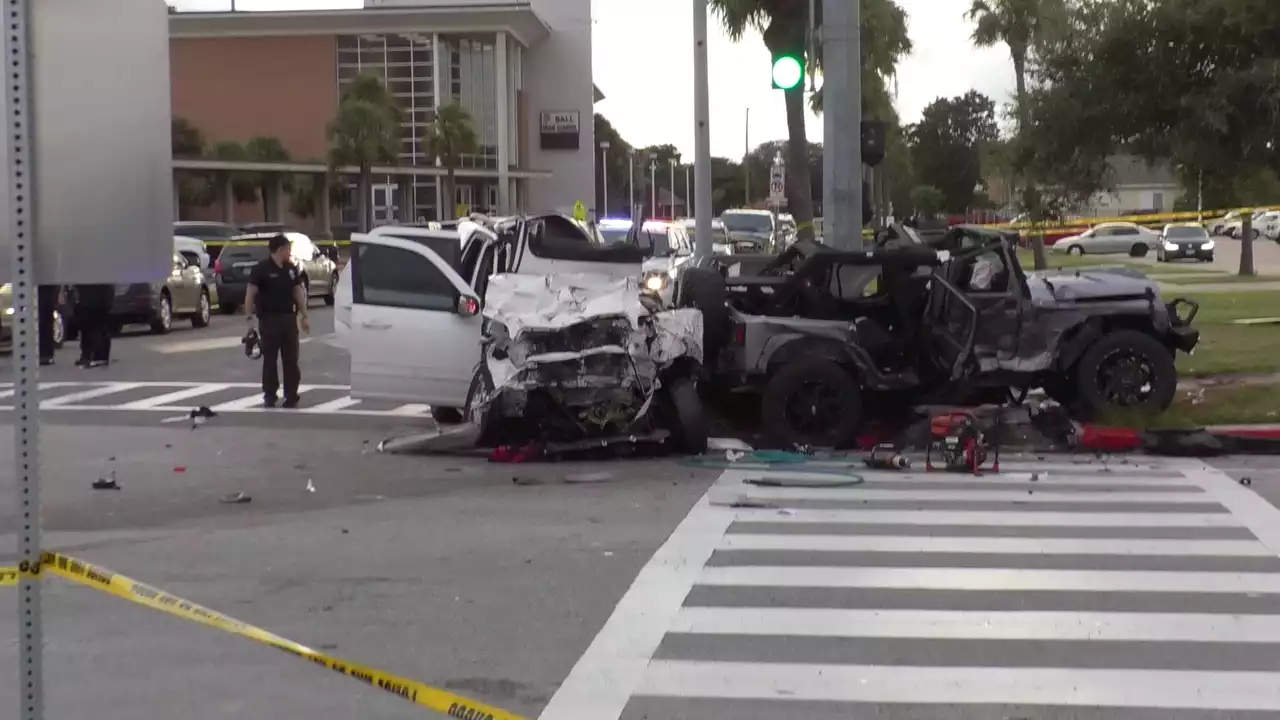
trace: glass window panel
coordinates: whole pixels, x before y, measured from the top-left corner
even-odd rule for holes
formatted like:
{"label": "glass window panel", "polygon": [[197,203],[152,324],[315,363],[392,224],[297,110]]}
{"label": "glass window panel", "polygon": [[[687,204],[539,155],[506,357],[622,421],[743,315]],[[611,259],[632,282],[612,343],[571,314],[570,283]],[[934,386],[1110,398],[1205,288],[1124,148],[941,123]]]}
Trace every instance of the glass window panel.
{"label": "glass window panel", "polygon": [[355,78],[360,73],[360,68],[352,65],[344,65],[338,67],[338,76],[340,80],[349,80]]}
{"label": "glass window panel", "polygon": [[337,39],[337,47],[340,49],[353,49],[358,48],[359,41],[358,36],[350,35],[340,35]]}
{"label": "glass window panel", "polygon": [[388,48],[393,48],[408,47],[410,43],[409,39],[399,34],[385,35],[385,41]]}
{"label": "glass window panel", "polygon": [[363,46],[360,54],[361,64],[377,65],[385,64],[386,53],[382,47],[368,48]]}
{"label": "glass window panel", "polygon": [[404,49],[399,49],[389,50],[387,54],[387,63],[402,63],[407,64],[412,62],[411,52],[406,48]]}
{"label": "glass window panel", "polygon": [[412,91],[420,95],[431,96],[433,92],[432,82],[430,78],[425,79],[415,79],[412,84]]}
{"label": "glass window panel", "polygon": [[413,68],[409,65],[389,65],[387,68],[387,76],[391,78],[406,80],[411,80],[413,76]]}
{"label": "glass window panel", "polygon": [[409,80],[396,79],[394,72],[395,68],[393,66],[392,73],[388,82],[388,90],[394,94],[411,94],[413,90],[413,83]]}

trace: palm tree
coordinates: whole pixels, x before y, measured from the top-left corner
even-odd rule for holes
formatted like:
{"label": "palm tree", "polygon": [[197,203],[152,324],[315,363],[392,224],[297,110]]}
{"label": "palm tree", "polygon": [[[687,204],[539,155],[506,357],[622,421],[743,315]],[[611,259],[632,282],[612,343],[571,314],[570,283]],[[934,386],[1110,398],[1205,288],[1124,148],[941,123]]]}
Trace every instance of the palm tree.
{"label": "palm tree", "polygon": [[[245,145],[245,151],[248,158],[253,161],[264,162],[286,162],[291,160],[290,154],[278,138],[267,136],[259,136],[250,139]],[[266,220],[272,217],[272,209],[270,205],[271,192],[269,186],[271,182],[269,173],[256,173],[263,210],[263,219]],[[286,191],[290,190],[290,184],[286,181],[285,186]]]}
{"label": "palm tree", "polygon": [[462,155],[478,153],[478,138],[472,123],[472,118],[458,102],[454,101],[438,108],[423,140],[423,150],[425,154],[439,160],[446,171],[444,190],[445,207],[440,209],[441,219],[452,219],[455,214],[456,181],[455,172]]}
{"label": "palm tree", "polygon": [[329,144],[328,162],[331,172],[341,166],[356,166],[359,170],[357,192],[358,226],[361,232],[367,232],[372,224],[371,196],[372,192],[372,166],[379,163],[392,164],[397,163],[400,148],[401,110],[379,77],[368,73],[357,76],[341,95],[337,112],[327,127],[327,136]]}
{"label": "palm tree", "polygon": [[[1027,65],[1029,56],[1037,42],[1044,40],[1050,34],[1050,29],[1061,16],[1064,8],[1063,0],[973,0],[965,18],[976,23],[972,36],[973,43],[979,47],[991,47],[1002,43],[1008,46],[1015,73],[1017,117],[1020,129],[1028,124],[1027,79]],[[1043,269],[1048,266],[1041,232],[1032,234],[1032,243],[1035,269]],[[1029,187],[1026,198],[1033,199],[1036,193]]]}
{"label": "palm tree", "polygon": [[[887,83],[899,59],[910,51],[911,45],[907,34],[905,12],[892,0],[859,0],[862,4],[863,68],[863,95],[864,117],[886,117],[880,114],[893,111],[887,92]],[[738,41],[750,30],[760,30],[766,46],[773,54],[801,52],[804,48],[809,21],[807,3],[793,0],[709,0],[731,40]],[[805,124],[806,116],[805,88],[802,84],[784,93],[788,126],[787,179],[788,207],[797,224],[800,237],[812,238],[813,202],[808,153],[809,144]],[[809,105],[815,112],[821,109],[821,93],[814,93]],[[812,57],[808,59],[815,68],[820,65],[821,57]],[[821,24],[820,11],[815,20]]]}
{"label": "palm tree", "polygon": [[[179,218],[186,218],[191,207],[207,207],[213,203],[214,198],[212,178],[202,173],[185,171],[174,177],[178,186]],[[203,157],[207,149],[207,142],[201,130],[185,118],[174,116],[171,125],[171,145],[173,159],[197,159]]]}

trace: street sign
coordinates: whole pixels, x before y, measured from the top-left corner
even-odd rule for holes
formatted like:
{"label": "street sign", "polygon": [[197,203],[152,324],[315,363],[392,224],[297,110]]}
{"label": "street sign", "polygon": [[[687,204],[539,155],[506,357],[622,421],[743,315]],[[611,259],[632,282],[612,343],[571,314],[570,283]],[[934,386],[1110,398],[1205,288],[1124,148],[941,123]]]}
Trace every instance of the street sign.
{"label": "street sign", "polygon": [[785,165],[780,151],[775,156],[770,168],[770,181],[769,204],[773,206],[780,206],[784,205],[786,201],[785,182]]}
{"label": "street sign", "polygon": [[785,185],[782,181],[776,180],[771,180],[770,184],[769,203],[779,205],[785,203]]}

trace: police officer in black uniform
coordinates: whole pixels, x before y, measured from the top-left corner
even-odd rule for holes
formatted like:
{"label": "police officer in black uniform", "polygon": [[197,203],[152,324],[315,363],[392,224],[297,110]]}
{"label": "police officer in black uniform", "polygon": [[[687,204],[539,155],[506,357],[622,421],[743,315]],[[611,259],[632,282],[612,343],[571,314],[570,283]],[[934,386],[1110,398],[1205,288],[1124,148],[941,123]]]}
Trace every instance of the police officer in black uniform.
{"label": "police officer in black uniform", "polygon": [[282,234],[268,240],[269,257],[258,263],[252,272],[246,292],[245,304],[248,323],[257,322],[262,358],[262,387],[265,407],[276,407],[281,382],[277,366],[278,358],[283,369],[284,408],[298,407],[301,374],[299,364],[299,324],[304,332],[310,331],[306,293],[300,272],[290,259],[290,241]]}

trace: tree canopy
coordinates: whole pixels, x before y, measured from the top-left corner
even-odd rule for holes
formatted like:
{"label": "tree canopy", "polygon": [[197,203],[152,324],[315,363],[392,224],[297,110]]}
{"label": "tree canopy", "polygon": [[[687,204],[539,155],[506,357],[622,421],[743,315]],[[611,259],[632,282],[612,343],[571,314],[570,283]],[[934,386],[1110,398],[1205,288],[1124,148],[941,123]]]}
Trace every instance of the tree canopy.
{"label": "tree canopy", "polygon": [[1072,202],[1080,200],[1112,184],[1105,159],[1113,153],[1130,152],[1150,160],[1167,159],[1186,176],[1195,175],[1211,187],[1277,165],[1276,137],[1280,128],[1280,43],[1275,32],[1280,26],[1280,4],[1271,0],[1077,0],[1059,41],[1042,48],[1032,69],[1038,85],[1030,94],[1028,111],[1032,121],[1022,136],[1019,163],[1035,169],[1045,185]]}
{"label": "tree canopy", "polygon": [[982,178],[984,148],[997,140],[998,130],[995,119],[995,104],[990,98],[974,90],[962,96],[953,98],[939,98],[925,108],[920,122],[907,128],[907,137],[911,147],[912,161],[917,181],[940,191],[943,197],[942,209],[952,213],[963,213],[973,205],[977,187]]}

